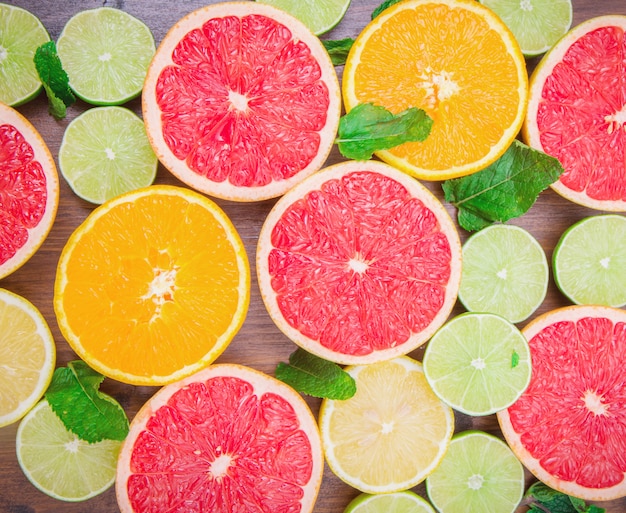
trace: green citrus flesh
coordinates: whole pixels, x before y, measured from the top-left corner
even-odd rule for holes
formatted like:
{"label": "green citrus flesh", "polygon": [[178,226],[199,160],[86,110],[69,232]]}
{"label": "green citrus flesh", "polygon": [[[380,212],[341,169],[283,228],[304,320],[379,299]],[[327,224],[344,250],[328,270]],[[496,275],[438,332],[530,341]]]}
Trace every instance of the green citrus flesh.
{"label": "green citrus flesh", "polygon": [[435,513],[433,507],[424,499],[410,490],[385,494],[362,494],[354,498],[348,505],[343,513]]}
{"label": "green citrus flesh", "polygon": [[535,238],[525,230],[514,225],[495,224],[481,230],[470,237],[463,245],[463,264],[461,281],[458,298],[468,311],[493,313],[501,316],[513,323],[524,321],[541,305],[546,296],[549,279],[549,268],[545,252]]}
{"label": "green citrus flesh", "polygon": [[571,27],[573,13],[571,0],[479,0],[482,4],[490,8],[498,15],[511,31],[517,40],[524,55],[529,57],[541,54],[550,49]]}
{"label": "green citrus flesh", "polygon": [[154,38],[148,27],[141,21],[124,11],[109,6],[82,11],[72,17],[67,23],[57,41],[57,51],[63,66],[68,75],[70,86],[76,95],[86,102],[97,105],[120,105],[140,95],[148,68],[155,51]]}
{"label": "green citrus flesh", "polygon": [[430,500],[440,513],[465,513],[470,512],[493,513],[514,513],[523,496],[525,483],[523,466],[505,442],[494,436],[480,431],[464,431],[454,436],[441,463],[426,480],[427,493]]}
{"label": "green citrus flesh", "polygon": [[553,271],[556,284],[563,294],[575,304],[587,304],[620,307],[626,305],[626,217],[616,214],[590,216],[574,224],[563,233],[556,246],[553,255]]}
{"label": "green citrus flesh", "polygon": [[531,375],[531,361],[528,343],[525,337],[512,323],[497,315],[486,313],[464,313],[453,318],[437,331],[427,345],[423,360],[424,372],[428,382],[437,396],[454,409],[473,416],[488,415],[509,407],[522,394],[529,384]]}
{"label": "green citrus flesh", "polygon": [[314,34],[319,35],[326,33],[336,26],[343,18],[350,4],[350,0],[257,0],[258,2],[274,6],[294,16],[307,26]]}
{"label": "green citrus flesh", "polygon": [[35,97],[40,91],[42,85],[33,60],[38,47],[50,40],[49,34],[39,19],[31,13],[21,8],[5,4],[0,4],[0,101],[11,106],[16,106],[24,103]]}
{"label": "green citrus flesh", "polygon": [[149,142],[143,122],[134,112],[124,107],[112,106],[91,108],[76,118],[67,126],[59,151],[59,167],[62,175],[75,193],[83,199],[95,204],[100,204],[120,194],[152,184],[156,176],[158,160]]}
{"label": "green citrus flesh", "polygon": [[44,493],[54,498],[70,502],[83,501],[101,493],[107,489],[114,483],[116,470],[117,458],[122,442],[109,440],[93,443],[84,442],[67,430],[61,421],[53,411],[46,400],[41,400],[22,420],[18,428],[16,442],[18,463],[25,475],[34,486]]}

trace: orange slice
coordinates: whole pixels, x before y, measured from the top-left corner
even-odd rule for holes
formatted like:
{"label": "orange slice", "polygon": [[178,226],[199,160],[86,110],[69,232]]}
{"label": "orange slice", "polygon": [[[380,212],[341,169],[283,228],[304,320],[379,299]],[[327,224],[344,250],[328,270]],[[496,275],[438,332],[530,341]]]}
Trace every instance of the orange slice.
{"label": "orange slice", "polygon": [[441,180],[470,174],[484,168],[501,156],[518,134],[525,116],[528,92],[528,78],[524,58],[512,33],[492,11],[477,2],[469,0],[408,0],[393,5],[369,23],[357,38],[348,56],[343,76],[343,93],[345,106],[348,111],[358,104],[370,102],[397,113],[411,107],[418,107],[427,112],[434,120],[432,131],[424,142],[406,143],[389,150],[377,152],[378,157],[410,174],[425,180]]}
{"label": "orange slice", "polygon": [[141,385],[160,385],[177,380],[210,364],[225,349],[244,321],[249,302],[250,286],[249,263],[241,239],[225,213],[211,200],[193,191],[174,186],[152,186],[118,196],[94,210],[69,238],[59,260],[54,293],[54,306],[61,331],[76,353],[95,369],[105,375],[123,382]]}

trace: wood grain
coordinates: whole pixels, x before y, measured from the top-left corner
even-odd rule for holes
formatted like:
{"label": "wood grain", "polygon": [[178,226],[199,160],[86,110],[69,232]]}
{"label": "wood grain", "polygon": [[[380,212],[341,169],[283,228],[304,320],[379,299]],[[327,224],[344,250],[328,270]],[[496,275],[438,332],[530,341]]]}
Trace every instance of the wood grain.
{"label": "wood grain", "polygon": [[[55,224],[47,240],[29,262],[13,274],[0,281],[0,286],[28,298],[40,309],[48,321],[57,344],[57,365],[63,365],[76,357],[61,335],[56,322],[52,302],[56,265],[62,248],[71,233],[94,207],[73,195],[65,182],[61,180],[60,204]],[[26,8],[38,16],[55,40],[70,17],[79,11],[104,5],[120,8],[141,19],[150,27],[158,44],[171,26],[185,14],[208,3],[216,3],[210,0],[119,0],[115,1],[77,0],[15,0],[8,2]],[[85,503],[63,503],[48,497],[33,487],[22,474],[15,457],[15,436],[17,424],[0,428],[0,511],[8,513],[47,513],[66,512],[114,513],[119,511],[113,489]],[[252,293],[249,313],[241,330],[218,361],[242,363],[272,375],[277,362],[286,360],[295,346],[279,332],[267,314],[260,297],[253,268]],[[543,246],[549,259],[560,235],[567,227],[584,217],[598,213],[570,203],[548,190],[543,193],[530,212],[513,222],[530,231]],[[57,122],[48,114],[45,97],[41,96],[19,109],[41,133],[56,160],[64,130],[69,122],[89,106],[80,102],[70,108],[66,119]],[[274,201],[251,204],[240,204],[218,201],[238,229],[245,243],[250,261],[254,267],[255,246],[260,227]],[[340,481],[326,468],[315,513],[340,513],[358,492]],[[379,0],[352,0],[352,4],[341,24],[323,38],[332,39],[356,36],[368,21],[372,10],[379,5]],[[135,387],[106,379],[102,389],[117,398],[131,418],[156,389],[149,387]],[[575,24],[600,14],[626,14],[626,4],[621,0],[573,0]],[[475,428],[499,434],[496,417],[472,418],[456,414],[456,430]],[[551,281],[546,299],[536,315],[567,303]],[[626,498],[601,504],[610,513],[626,512]],[[182,185],[160,165],[156,183]],[[427,183],[428,187],[441,199],[440,183]],[[140,102],[136,100],[126,105],[140,114]],[[329,164],[343,159],[335,150],[329,158]],[[315,414],[320,401],[307,399]],[[421,485],[414,490],[425,496],[425,487]],[[529,71],[537,63],[535,59],[528,61]],[[421,360],[422,352],[418,350],[411,355]],[[454,216],[454,210],[446,204],[450,214]],[[462,239],[468,235],[461,230]],[[528,483],[534,479],[528,474]],[[454,314],[462,310],[457,307]]]}

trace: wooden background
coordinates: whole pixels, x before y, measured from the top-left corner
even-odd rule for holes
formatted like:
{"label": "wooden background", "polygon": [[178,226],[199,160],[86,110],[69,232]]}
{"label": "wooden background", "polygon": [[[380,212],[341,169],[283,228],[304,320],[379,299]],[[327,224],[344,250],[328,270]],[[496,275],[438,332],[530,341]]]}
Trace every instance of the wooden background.
{"label": "wooden background", "polygon": [[[76,357],[61,335],[54,315],[52,302],[55,271],[60,251],[71,233],[94,207],[76,197],[61,177],[61,193],[57,218],[49,237],[36,254],[19,270],[0,281],[0,286],[27,298],[39,308],[48,321],[57,343],[57,365],[62,366]],[[79,11],[104,5],[123,9],[146,23],[152,31],[157,45],[175,22],[191,11],[213,1],[203,0],[8,0],[13,4],[26,8],[39,17],[55,41],[70,17]],[[21,472],[15,456],[15,438],[17,423],[0,429],[0,513],[73,513],[77,512],[106,513],[118,512],[114,488],[91,500],[81,503],[64,503],[48,497],[34,488]],[[244,326],[217,362],[238,362],[273,375],[276,363],[286,360],[295,347],[273,324],[266,312],[260,297],[253,267],[250,309]],[[529,230],[540,242],[549,258],[562,232],[579,219],[600,213],[572,204],[547,189],[528,213],[512,222]],[[80,102],[70,108],[66,119],[58,122],[48,114],[45,96],[41,96],[19,109],[41,133],[56,160],[64,130],[69,122],[89,106]],[[256,240],[263,221],[274,201],[246,204],[218,201],[238,229],[246,246],[250,263],[254,266]],[[323,481],[315,509],[315,513],[341,513],[347,504],[358,492],[338,480],[326,467]],[[353,0],[345,18],[334,30],[322,37],[329,39],[355,37],[368,21],[372,10],[380,4],[379,0]],[[102,389],[119,400],[131,419],[143,403],[156,392],[156,388],[125,385],[106,378]],[[575,25],[593,16],[605,14],[626,14],[626,3],[622,0],[573,0]],[[472,418],[456,414],[457,431],[473,428],[499,434],[495,416]],[[535,315],[567,304],[551,280],[546,300]],[[610,513],[626,512],[626,498],[601,504]],[[156,183],[182,185],[160,165]],[[427,183],[428,187],[441,199],[440,183]],[[126,105],[140,115],[140,101],[134,100]],[[329,164],[343,159],[335,149],[329,158]],[[314,413],[318,410],[319,400],[307,399]],[[415,487],[415,491],[425,496],[424,484]],[[535,66],[537,59],[528,60],[529,71]],[[422,352],[418,350],[410,355],[421,360]],[[453,208],[446,204],[451,216],[455,215]],[[463,241],[468,234],[460,230]],[[528,473],[528,484],[534,480]],[[460,313],[458,305],[453,314]],[[342,67],[336,69],[341,76]],[[520,506],[519,513],[527,509]]]}

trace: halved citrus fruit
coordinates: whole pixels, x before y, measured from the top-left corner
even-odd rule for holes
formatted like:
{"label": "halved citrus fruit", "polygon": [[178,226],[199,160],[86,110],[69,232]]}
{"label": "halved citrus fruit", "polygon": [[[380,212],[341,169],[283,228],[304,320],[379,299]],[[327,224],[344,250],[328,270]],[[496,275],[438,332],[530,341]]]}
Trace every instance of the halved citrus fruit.
{"label": "halved citrus fruit", "polygon": [[340,89],[335,69],[322,43],[303,23],[284,11],[258,2],[220,2],[192,12],[177,23],[163,39],[149,68],[143,92],[143,115],[149,137],[161,162],[178,178],[193,188],[216,197],[237,201],[254,201],[277,197],[322,166],[333,146],[341,111]]}
{"label": "halved citrus fruit", "polygon": [[290,387],[274,378],[247,367],[233,364],[220,364],[211,366],[179,382],[168,385],[155,394],[141,409],[132,421],[118,460],[116,488],[119,507],[122,513],[139,513],[190,510],[185,504],[193,504],[193,511],[228,513],[238,511],[289,511],[308,513],[313,510],[322,477],[324,463],[319,431],[315,419],[303,398]]}
{"label": "halved citrus fruit", "polygon": [[25,298],[4,289],[0,289],[0,427],[13,423],[25,415],[40,399],[46,390],[52,378],[56,360],[56,346],[47,322],[36,306]]}
{"label": "halved citrus fruit", "polygon": [[224,212],[211,200],[189,189],[171,186],[151,186],[118,196],[95,209],[69,238],[60,256],[54,290],[54,308],[61,331],[76,353],[93,368],[105,375],[123,382],[141,385],[160,385],[180,379],[208,365],[221,354],[242,325],[248,308],[250,289],[250,270],[244,246],[235,228]]}
{"label": "halved citrus fruit", "polygon": [[328,360],[344,364],[370,363],[406,354],[423,344],[446,320],[456,301],[461,273],[461,248],[458,233],[446,210],[436,197],[415,179],[386,164],[370,160],[362,162],[351,161],[333,165],[308,178],[279,199],[267,217],[260,232],[257,251],[257,271],[260,290],[268,312],[278,327],[293,341],[306,350]]}
{"label": "halved citrus fruit", "polygon": [[626,496],[626,439],[623,435],[626,418],[626,391],[623,385],[626,379],[626,371],[623,364],[626,353],[626,311],[610,307],[586,305],[565,307],[548,312],[535,319],[522,330],[529,342],[533,364],[531,381],[528,388],[512,406],[497,413],[501,429],[510,446],[522,463],[539,479],[552,488],[567,494],[587,500],[607,500]]}
{"label": "halved citrus fruit", "polygon": [[356,39],[348,56],[343,74],[343,96],[346,110],[350,110],[358,104],[370,102],[397,113],[411,107],[422,108],[434,121],[431,132],[424,142],[411,142],[377,153],[381,159],[419,178],[427,180],[441,180],[469,174],[484,168],[501,156],[518,134],[525,116],[528,90],[528,78],[524,58],[512,33],[493,11],[472,0],[407,0],[389,7],[366,26]]}
{"label": "halved citrus fruit", "polygon": [[438,466],[445,454],[454,430],[454,411],[436,396],[425,378],[421,363],[407,356],[402,356],[387,361],[347,367],[346,371],[356,380],[356,394],[347,400],[323,400],[320,408],[319,423],[326,462],[335,475],[354,488],[370,494],[399,492],[410,488],[421,482]]}
{"label": "halved citrus fruit", "polygon": [[0,196],[2,200],[0,204],[0,279],[8,275],[23,265],[39,248],[46,238],[55,220],[59,198],[59,181],[55,162],[46,144],[37,130],[27,119],[14,109],[0,102]]}
{"label": "halved citrus fruit", "polygon": [[625,33],[626,27],[626,15],[607,15],[588,20],[570,30],[542,59],[531,76],[528,114],[523,127],[523,134],[527,144],[559,159],[565,171],[551,187],[565,198],[590,208],[611,211],[626,211],[626,186],[625,159],[626,135],[623,125],[626,121],[626,103],[623,92],[626,87],[626,79],[623,75],[623,62],[626,57]]}
{"label": "halved citrus fruit", "polygon": [[348,505],[343,513],[435,513],[434,509],[424,498],[409,490],[400,491],[400,492],[380,494],[361,494],[354,498]]}

